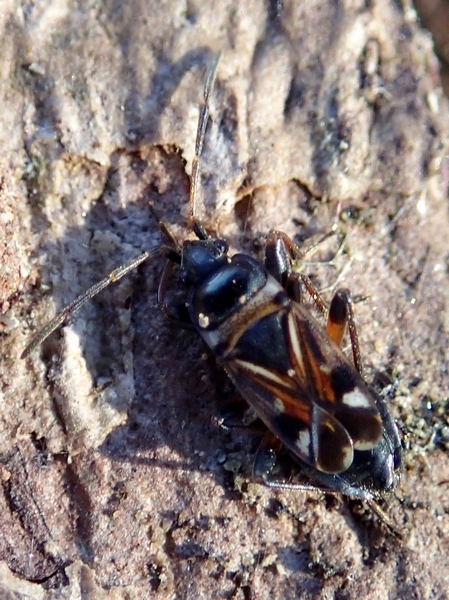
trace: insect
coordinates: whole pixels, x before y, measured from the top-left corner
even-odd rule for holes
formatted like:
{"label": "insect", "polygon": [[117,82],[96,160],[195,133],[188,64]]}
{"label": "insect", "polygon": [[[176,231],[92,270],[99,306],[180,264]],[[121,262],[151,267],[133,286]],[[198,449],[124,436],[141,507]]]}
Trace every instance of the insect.
{"label": "insect", "polygon": [[[198,124],[189,198],[190,225],[198,240],[184,240],[180,248],[162,221],[157,220],[171,243],[145,253],[116,269],[69,304],[38,333],[24,351],[22,357],[29,355],[54,331],[104,288],[117,281],[146,260],[161,256],[167,259],[158,290],[158,305],[167,316],[174,317],[165,301],[166,290],[172,265],[179,265],[187,288],[187,300],[183,308],[190,322],[212,351],[240,394],[268,429],[256,457],[254,471],[256,476],[271,487],[301,489],[321,489],[364,501],[391,528],[388,519],[375,500],[395,488],[401,471],[401,444],[398,430],[385,403],[366,383],[362,375],[362,366],[351,298],[348,290],[340,289],[334,294],[329,309],[309,278],[294,267],[302,255],[297,246],[282,231],[271,231],[266,238],[264,262],[242,252],[230,256],[226,240],[211,237],[197,217],[197,194],[202,150],[209,116],[209,103],[219,59],[216,54],[208,69]],[[274,446],[284,447],[310,481],[309,485],[274,478],[275,456]],[[320,313],[327,316],[326,327],[322,326],[305,306],[303,300],[304,288]],[[339,347],[346,329],[349,330],[353,359],[351,363]]]}

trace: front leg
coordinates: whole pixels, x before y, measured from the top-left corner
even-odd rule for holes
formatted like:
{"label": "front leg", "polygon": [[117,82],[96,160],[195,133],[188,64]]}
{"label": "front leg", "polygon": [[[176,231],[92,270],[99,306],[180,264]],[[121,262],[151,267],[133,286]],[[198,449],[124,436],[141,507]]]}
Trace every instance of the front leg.
{"label": "front leg", "polygon": [[[311,297],[316,307],[322,315],[327,313],[327,305],[319,292],[312,282],[309,277],[299,271],[300,263],[310,251],[307,251],[303,254],[295,243],[284,233],[273,229],[267,236],[265,248],[265,266],[270,274],[282,285],[291,299],[299,303],[302,303],[302,286],[304,286]],[[316,246],[314,245],[310,250],[314,250]]]}
{"label": "front leg", "polygon": [[354,364],[358,372],[362,375],[363,370],[356,326],[354,316],[353,305],[349,290],[345,289],[338,289],[332,299],[329,309],[318,290],[309,277],[297,270],[301,261],[308,252],[302,254],[298,247],[285,233],[273,229],[267,237],[265,251],[265,265],[268,271],[284,288],[291,299],[297,302],[302,303],[302,285],[307,290],[319,312],[327,317],[326,331],[329,337],[340,346],[347,324],[351,342]]}
{"label": "front leg", "polygon": [[159,309],[166,320],[175,325],[183,329],[194,330],[194,328],[187,307],[184,303],[173,305],[169,307],[166,301],[167,288],[169,280],[174,264],[180,262],[176,254],[174,252],[173,256],[169,256],[165,264],[159,283],[157,295],[157,301]]}

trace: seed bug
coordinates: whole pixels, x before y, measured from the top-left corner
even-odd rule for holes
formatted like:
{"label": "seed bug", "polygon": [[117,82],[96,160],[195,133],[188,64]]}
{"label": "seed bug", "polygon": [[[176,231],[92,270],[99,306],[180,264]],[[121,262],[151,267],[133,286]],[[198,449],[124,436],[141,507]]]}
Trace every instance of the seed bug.
{"label": "seed bug", "polygon": [[[171,269],[175,264],[181,269],[187,290],[187,300],[176,318],[186,317],[210,348],[240,394],[267,429],[255,460],[254,475],[269,486],[277,488],[324,490],[364,501],[392,529],[388,519],[375,501],[385,493],[393,490],[399,478],[402,460],[399,432],[384,401],[367,385],[362,375],[362,364],[350,292],[344,288],[336,291],[328,308],[312,281],[295,267],[302,253],[286,234],[273,229],[266,237],[264,262],[244,253],[229,255],[227,241],[210,236],[197,216],[197,200],[201,157],[209,115],[209,100],[213,87],[219,58],[216,54],[207,72],[197,130],[189,199],[189,224],[198,240],[186,240],[179,246],[167,227],[149,206],[170,243],[151,252],[147,252],[120,266],[69,304],[38,333],[24,351],[22,357],[28,356],[54,331],[69,320],[86,302],[144,262],[160,256],[166,259],[157,294],[158,306],[169,319],[176,319],[165,300]],[[311,483],[305,484],[272,478],[275,465],[274,447],[282,445]],[[310,295],[315,306],[328,319],[324,328],[303,303],[303,289]],[[339,347],[347,328],[350,336],[353,359],[352,364]]]}

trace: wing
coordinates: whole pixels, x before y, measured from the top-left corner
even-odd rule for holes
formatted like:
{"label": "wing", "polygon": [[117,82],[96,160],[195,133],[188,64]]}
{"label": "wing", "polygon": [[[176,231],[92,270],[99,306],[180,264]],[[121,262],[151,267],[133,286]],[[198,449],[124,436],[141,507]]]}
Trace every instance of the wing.
{"label": "wing", "polygon": [[382,437],[382,421],[374,398],[368,387],[337,345],[328,337],[323,327],[299,304],[294,303],[278,312],[261,319],[246,330],[225,360],[225,368],[237,388],[267,426],[294,455],[313,467],[323,472],[332,474],[346,471],[352,464],[354,450],[369,450],[375,447]]}

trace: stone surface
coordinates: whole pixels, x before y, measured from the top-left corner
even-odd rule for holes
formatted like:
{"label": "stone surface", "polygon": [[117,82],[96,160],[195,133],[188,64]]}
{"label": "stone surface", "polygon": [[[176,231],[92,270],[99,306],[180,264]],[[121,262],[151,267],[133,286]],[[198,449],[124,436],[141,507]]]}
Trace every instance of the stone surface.
{"label": "stone surface", "polygon": [[[0,9],[2,99],[0,216],[3,254],[0,272],[1,325],[0,498],[0,584],[3,597],[58,598],[307,598],[446,598],[449,572],[448,292],[447,149],[449,110],[438,83],[438,67],[429,35],[421,29],[410,4],[384,0],[331,2],[160,2],[143,0],[70,3],[61,1],[26,4],[4,0]],[[227,238],[233,248],[254,252],[270,229],[279,228],[307,247],[336,223],[336,232],[304,266],[328,299],[337,285],[352,288],[367,378],[385,395],[403,433],[406,465],[401,485],[383,507],[403,531],[404,541],[396,541],[360,504],[321,494],[273,491],[251,482],[251,461],[256,445],[249,431],[220,431],[211,422],[220,404],[221,376],[196,334],[169,325],[157,310],[156,293],[164,262],[157,258],[87,304],[77,318],[24,361],[19,356],[34,333],[68,302],[119,264],[161,243],[161,234],[148,208],[150,199],[178,239],[184,239],[190,172],[205,70],[216,51],[222,50],[202,164],[201,213],[210,229]],[[170,299],[182,287],[175,274]]]}
{"label": "stone surface", "polygon": [[446,0],[415,0],[415,5],[421,20],[423,26],[429,29],[433,36],[435,51],[440,60],[440,74],[442,86],[446,94],[449,95],[449,2]]}

